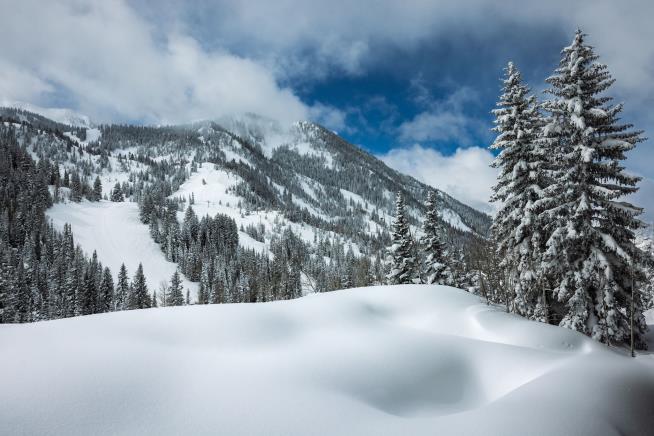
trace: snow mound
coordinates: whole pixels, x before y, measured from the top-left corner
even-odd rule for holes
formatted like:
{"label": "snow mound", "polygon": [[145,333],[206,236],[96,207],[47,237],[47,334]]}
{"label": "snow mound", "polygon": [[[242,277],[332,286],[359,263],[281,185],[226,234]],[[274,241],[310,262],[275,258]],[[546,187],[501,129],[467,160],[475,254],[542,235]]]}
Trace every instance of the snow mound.
{"label": "snow mound", "polygon": [[643,435],[654,427],[654,366],[642,359],[630,359],[569,330],[528,321],[482,304],[476,296],[452,288],[423,285],[363,288],[309,296],[298,300],[267,303],[178,307],[96,315],[25,325],[0,325],[0,371],[6,375],[0,394],[0,434],[104,434],[377,435],[497,435]]}

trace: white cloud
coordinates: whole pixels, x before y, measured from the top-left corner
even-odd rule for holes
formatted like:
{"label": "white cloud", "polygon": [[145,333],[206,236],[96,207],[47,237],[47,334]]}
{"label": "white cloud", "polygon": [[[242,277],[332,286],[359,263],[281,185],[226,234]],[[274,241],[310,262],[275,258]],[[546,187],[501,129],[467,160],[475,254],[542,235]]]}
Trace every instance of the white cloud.
{"label": "white cloud", "polygon": [[321,103],[317,103],[309,108],[309,117],[316,122],[334,131],[342,133],[350,133],[353,131],[351,127],[346,124],[347,113],[339,109],[329,105],[325,105]]}
{"label": "white cloud", "polygon": [[497,171],[489,166],[494,158],[488,150],[480,147],[460,148],[452,155],[447,156],[434,149],[415,144],[411,147],[391,149],[387,154],[377,156],[391,167],[399,171],[414,177],[422,182],[444,191],[460,201],[478,209],[489,212],[493,211],[493,206],[488,202],[491,192],[491,186],[495,183]]}
{"label": "white cloud", "polygon": [[159,122],[176,122],[250,112],[286,121],[306,118],[309,110],[290,89],[280,87],[271,72],[253,60],[236,56],[226,51],[206,51],[193,38],[178,32],[168,32],[161,38],[156,37],[151,24],[142,20],[124,1],[96,2],[71,0],[44,2],[26,0],[1,7],[0,24],[0,40],[13,42],[4,45],[0,70],[0,100],[23,100],[47,106],[54,90],[60,92],[82,111],[100,120],[120,118]]}
{"label": "white cloud", "polygon": [[399,126],[400,140],[405,142],[416,141],[445,141],[449,140],[455,143],[463,145],[468,145],[473,139],[468,130],[470,119],[461,113],[456,113],[439,110],[434,112],[424,112],[419,114],[411,120],[403,123]]}
{"label": "white cloud", "polygon": [[461,87],[443,100],[433,100],[425,88],[421,86],[419,81],[413,80],[412,87],[416,92],[416,98],[422,105],[428,107],[425,111],[418,114],[412,119],[401,124],[398,129],[399,138],[401,142],[449,141],[460,146],[470,146],[481,131],[487,128],[485,122],[465,115],[464,105],[478,100],[477,92],[468,87]]}

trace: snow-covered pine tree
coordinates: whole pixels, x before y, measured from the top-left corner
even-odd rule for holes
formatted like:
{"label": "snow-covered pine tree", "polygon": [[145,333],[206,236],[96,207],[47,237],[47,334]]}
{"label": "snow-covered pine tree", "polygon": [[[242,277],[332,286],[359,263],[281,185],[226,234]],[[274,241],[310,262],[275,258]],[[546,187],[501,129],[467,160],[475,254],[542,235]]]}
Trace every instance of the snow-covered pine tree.
{"label": "snow-covered pine tree", "polygon": [[128,306],[129,309],[136,309],[149,308],[151,305],[151,298],[148,292],[145,276],[144,276],[142,264],[140,262],[133,279],[130,292]]}
{"label": "snow-covered pine tree", "polygon": [[126,310],[128,305],[129,287],[129,282],[128,273],[124,263],[122,263],[118,275],[116,287],[115,291],[114,306],[114,310],[118,311],[122,310]]}
{"label": "snow-covered pine tree", "polygon": [[95,180],[94,181],[92,195],[92,200],[95,201],[99,201],[102,197],[102,185],[99,176],[96,176]]}
{"label": "snow-covered pine tree", "polygon": [[[637,217],[643,210],[623,200],[624,195],[636,192],[639,178],[626,174],[622,163],[626,153],[642,140],[641,132],[631,130],[632,126],[618,123],[622,105],[610,105],[611,98],[603,94],[614,82],[606,66],[597,62],[598,57],[591,46],[585,43],[585,35],[578,29],[571,45],[563,49],[559,67],[547,81],[551,86],[548,91],[553,97],[543,105],[551,116],[543,131],[544,143],[555,165],[554,180],[543,200],[546,210],[542,215],[548,220],[551,231],[547,244],[544,264],[549,272],[554,294],[565,307],[559,325],[588,334],[605,343],[626,341],[629,337],[632,277],[638,282],[645,276],[636,260],[640,257],[634,242],[634,231],[644,225]],[[642,335],[646,328],[640,295],[636,293],[634,318],[636,346],[645,347]]]}
{"label": "snow-covered pine tree", "polygon": [[179,274],[177,271],[172,275],[169,290],[169,295],[167,301],[167,305],[172,306],[179,306],[184,305],[184,298],[183,289],[181,283],[181,279]]}
{"label": "snow-covered pine tree", "polygon": [[124,195],[121,186],[119,182],[116,182],[113,189],[111,193],[111,197],[110,198],[112,202],[120,202],[124,201]]}
{"label": "snow-covered pine tree", "polygon": [[199,287],[197,300],[198,304],[208,304],[212,293],[212,283],[210,271],[211,263],[209,259],[205,258],[202,262],[200,282]]}
{"label": "snow-covered pine tree", "polygon": [[501,96],[493,113],[496,117],[494,130],[498,134],[490,149],[500,151],[492,165],[500,170],[490,201],[501,203],[490,230],[497,245],[497,253],[503,275],[510,310],[524,316],[542,321],[547,321],[547,300],[542,288],[539,270],[543,248],[544,236],[536,207],[542,191],[548,184],[546,173],[546,149],[536,142],[543,122],[536,99],[524,83],[520,73],[513,63],[509,62],[505,70]]}
{"label": "snow-covered pine tree", "polygon": [[100,289],[98,303],[97,312],[101,313],[106,312],[110,312],[114,310],[114,285],[113,280],[110,269],[106,266],[103,271],[102,278],[100,285]]}
{"label": "snow-covered pine tree", "polygon": [[395,207],[395,214],[392,226],[392,245],[388,248],[390,265],[390,271],[387,276],[388,284],[408,284],[417,282],[417,260],[415,256],[415,243],[410,232],[409,222],[406,216],[405,203],[401,193],[397,192]]}
{"label": "snow-covered pine tree", "polygon": [[425,204],[427,210],[425,219],[423,225],[423,236],[420,241],[424,255],[423,266],[423,282],[430,284],[435,284],[446,285],[450,274],[446,259],[446,246],[443,240],[443,231],[438,217],[437,204],[437,194],[433,191],[429,191],[427,200]]}

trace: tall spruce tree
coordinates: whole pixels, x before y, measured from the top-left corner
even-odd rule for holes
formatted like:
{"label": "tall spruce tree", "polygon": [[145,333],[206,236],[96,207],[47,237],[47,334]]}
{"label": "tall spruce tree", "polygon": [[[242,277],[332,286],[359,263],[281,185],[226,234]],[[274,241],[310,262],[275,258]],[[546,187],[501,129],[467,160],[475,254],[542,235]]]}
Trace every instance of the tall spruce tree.
{"label": "tall spruce tree", "polygon": [[409,222],[406,216],[405,203],[401,193],[397,192],[395,207],[395,214],[392,226],[392,244],[389,248],[390,266],[390,270],[387,276],[388,284],[408,284],[418,282],[417,273],[417,262],[415,248],[415,243],[410,232]]}
{"label": "tall spruce tree", "polygon": [[102,278],[100,284],[100,291],[98,297],[98,303],[97,312],[103,313],[104,312],[110,312],[114,310],[114,285],[113,280],[110,269],[107,267],[105,267],[102,274]]}
{"label": "tall spruce tree", "polygon": [[110,200],[113,202],[120,202],[124,201],[124,196],[123,191],[119,182],[116,182],[113,189],[111,193]]}
{"label": "tall spruce tree", "polygon": [[129,309],[142,309],[151,307],[151,298],[148,292],[145,276],[144,276],[142,264],[140,262],[131,285],[129,303]]}
{"label": "tall spruce tree", "polygon": [[122,263],[118,275],[116,287],[115,291],[114,306],[114,310],[118,311],[122,310],[126,310],[128,307],[128,301],[130,289],[129,282],[128,273],[124,263]]}
{"label": "tall spruce tree", "polygon": [[505,281],[504,285],[511,310],[529,318],[546,321],[548,304],[539,268],[545,239],[537,209],[542,191],[548,185],[546,161],[546,149],[536,142],[543,122],[535,97],[523,82],[520,73],[513,63],[509,62],[505,70],[501,96],[493,113],[496,117],[494,130],[498,135],[490,148],[500,152],[491,166],[499,169],[497,182],[490,200],[501,204],[492,224],[491,231],[497,245],[497,252]]}
{"label": "tall spruce tree", "polygon": [[424,254],[423,267],[423,282],[430,284],[435,284],[446,285],[451,274],[446,261],[446,246],[443,240],[443,231],[439,220],[437,208],[437,195],[434,191],[430,191],[425,205],[427,210],[425,220],[423,224],[423,236],[421,240],[422,249]]}
{"label": "tall spruce tree", "polygon": [[102,185],[99,176],[96,176],[95,180],[94,181],[92,195],[92,200],[95,201],[100,201],[102,198]]}
{"label": "tall spruce tree", "polygon": [[[598,57],[591,46],[585,44],[585,35],[578,29],[571,45],[563,49],[559,67],[547,81],[550,85],[548,92],[553,97],[543,105],[551,116],[543,131],[544,143],[551,155],[554,168],[554,181],[543,200],[546,209],[543,215],[548,221],[551,231],[545,255],[545,265],[552,281],[554,295],[564,307],[559,325],[588,334],[605,343],[626,341],[629,337],[632,284],[632,273],[636,283],[645,277],[637,260],[640,256],[634,244],[634,231],[643,226],[638,217],[643,210],[623,200],[625,195],[636,192],[639,178],[626,174],[622,162],[626,153],[642,140],[641,132],[631,130],[632,126],[618,123],[622,105],[610,105],[611,98],[604,94],[614,82],[606,66],[597,62]],[[645,347],[642,335],[646,328],[640,294],[636,292],[633,302],[636,346]]]}
{"label": "tall spruce tree", "polygon": [[167,301],[167,305],[172,306],[179,306],[184,305],[184,298],[183,289],[181,283],[181,279],[179,274],[177,271],[172,275],[169,290],[169,295]]}

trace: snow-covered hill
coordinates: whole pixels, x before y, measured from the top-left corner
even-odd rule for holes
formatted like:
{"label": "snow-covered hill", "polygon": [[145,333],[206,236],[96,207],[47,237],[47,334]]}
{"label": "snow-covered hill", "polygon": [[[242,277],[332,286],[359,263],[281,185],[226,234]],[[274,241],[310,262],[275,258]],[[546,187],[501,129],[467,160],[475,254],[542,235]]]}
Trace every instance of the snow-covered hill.
{"label": "snow-covered hill", "polygon": [[[0,108],[1,127],[25,147],[36,161],[47,162],[57,169],[49,179],[57,204],[48,214],[58,229],[71,222],[73,235],[86,253],[97,250],[98,258],[116,274],[118,265],[124,261],[130,272],[141,262],[151,291],[172,274],[176,253],[157,251],[152,239],[169,228],[161,212],[172,202],[180,223],[190,205],[199,217],[221,215],[233,219],[238,229],[238,243],[242,248],[270,256],[273,241],[289,229],[307,245],[309,255],[301,269],[306,278],[308,264],[317,258],[332,266],[327,290],[348,286],[378,283],[384,276],[382,258],[389,243],[395,193],[401,192],[405,198],[413,234],[420,237],[427,192],[433,189],[408,176],[396,172],[371,155],[317,124],[305,121],[286,126],[254,114],[186,125],[157,127],[112,125],[72,127],[24,110]],[[449,245],[457,250],[475,242],[487,233],[490,221],[488,216],[459,202],[445,193],[438,191],[438,212],[446,230]],[[135,203],[143,205],[145,196],[158,207],[158,230],[148,229],[150,214],[142,215]],[[375,264],[369,268],[364,261],[348,279],[339,267],[350,254],[359,259],[368,259]],[[130,207],[117,207],[106,202],[117,183]],[[101,182],[101,201],[97,204],[91,188],[97,176]],[[197,274],[184,284],[194,295],[199,278]],[[71,192],[77,192],[76,201],[69,201]],[[136,244],[143,249],[126,249]],[[116,236],[110,236],[108,229],[114,229]]]}
{"label": "snow-covered hill", "polygon": [[[145,275],[151,291],[157,290],[161,282],[168,282],[177,268],[176,264],[165,259],[159,247],[151,238],[147,226],[139,221],[138,208],[135,203],[123,202],[90,202],[86,201],[79,203],[58,203],[48,211],[48,215],[57,229],[63,230],[64,224],[69,223],[74,230],[75,243],[80,245],[86,253],[97,252],[105,265],[115,272],[119,272],[122,262],[130,275],[134,273],[140,262],[143,266]],[[197,292],[198,284],[182,279],[183,286],[189,290],[194,297]]]}
{"label": "snow-covered hill", "polygon": [[286,302],[176,307],[113,313],[23,325],[0,325],[0,372],[5,375],[0,393],[0,434],[115,435],[119,434],[360,435],[646,435],[654,429],[654,361],[647,356],[633,359],[569,330],[526,320],[481,303],[478,297],[452,288],[421,285],[363,288],[310,296]]}

